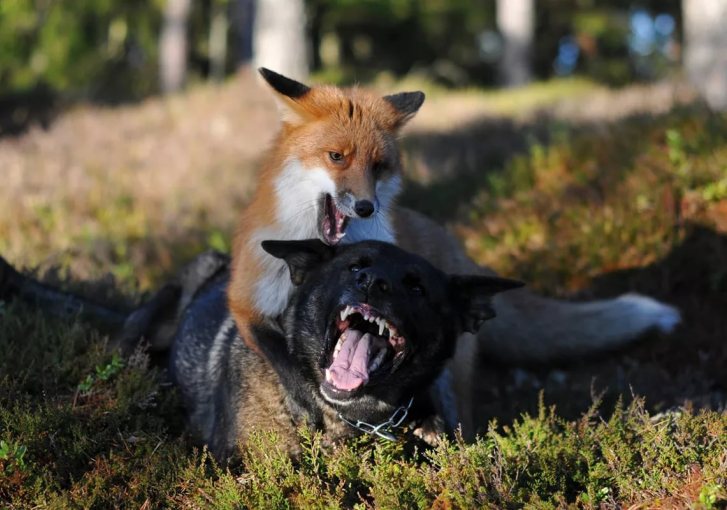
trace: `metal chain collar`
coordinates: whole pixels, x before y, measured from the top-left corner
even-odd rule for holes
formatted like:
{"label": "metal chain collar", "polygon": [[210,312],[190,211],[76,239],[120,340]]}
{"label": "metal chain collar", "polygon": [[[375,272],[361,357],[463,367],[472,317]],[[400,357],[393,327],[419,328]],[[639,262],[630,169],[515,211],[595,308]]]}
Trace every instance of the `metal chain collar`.
{"label": "metal chain collar", "polygon": [[407,405],[398,407],[385,422],[375,425],[359,420],[353,422],[345,418],[339,411],[338,417],[351,426],[365,433],[377,436],[390,441],[396,441],[396,436],[390,430],[398,427],[404,422],[413,403],[414,398],[411,397]]}

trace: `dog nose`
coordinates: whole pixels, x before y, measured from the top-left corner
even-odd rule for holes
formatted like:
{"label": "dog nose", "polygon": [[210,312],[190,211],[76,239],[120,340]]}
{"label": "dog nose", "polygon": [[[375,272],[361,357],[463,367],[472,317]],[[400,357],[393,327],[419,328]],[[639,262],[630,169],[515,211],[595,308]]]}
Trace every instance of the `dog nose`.
{"label": "dog nose", "polygon": [[356,284],[359,289],[368,293],[374,288],[383,293],[388,293],[390,289],[390,284],[383,278],[375,274],[368,269],[361,269],[356,276]]}
{"label": "dog nose", "polygon": [[360,200],[356,202],[354,208],[355,211],[358,216],[366,218],[372,215],[374,211],[374,205],[371,201],[367,200]]}

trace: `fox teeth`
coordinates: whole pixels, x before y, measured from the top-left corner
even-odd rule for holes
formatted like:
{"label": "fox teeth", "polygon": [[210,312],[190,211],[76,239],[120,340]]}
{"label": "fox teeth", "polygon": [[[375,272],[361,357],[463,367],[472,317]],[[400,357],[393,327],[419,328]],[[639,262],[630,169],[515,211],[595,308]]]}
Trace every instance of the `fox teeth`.
{"label": "fox teeth", "polygon": [[379,319],[378,321],[379,329],[379,336],[383,336],[383,333],[386,328],[386,327],[385,323],[383,319]]}

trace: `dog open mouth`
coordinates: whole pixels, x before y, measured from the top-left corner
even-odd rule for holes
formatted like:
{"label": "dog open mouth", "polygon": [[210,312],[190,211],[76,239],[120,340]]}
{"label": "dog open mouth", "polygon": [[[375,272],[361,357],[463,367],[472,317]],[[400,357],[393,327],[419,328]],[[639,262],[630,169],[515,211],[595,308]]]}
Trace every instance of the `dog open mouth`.
{"label": "dog open mouth", "polygon": [[347,306],[340,310],[335,321],[334,335],[337,339],[328,368],[325,369],[324,388],[334,390],[337,394],[354,392],[378,375],[394,370],[403,359],[406,341],[389,321],[369,305],[362,304],[353,306]]}
{"label": "dog open mouth", "polygon": [[337,245],[345,235],[345,230],[348,223],[349,217],[339,210],[335,203],[334,198],[329,194],[325,194],[322,200],[322,211],[323,211],[320,228],[321,233],[325,242],[330,245]]}

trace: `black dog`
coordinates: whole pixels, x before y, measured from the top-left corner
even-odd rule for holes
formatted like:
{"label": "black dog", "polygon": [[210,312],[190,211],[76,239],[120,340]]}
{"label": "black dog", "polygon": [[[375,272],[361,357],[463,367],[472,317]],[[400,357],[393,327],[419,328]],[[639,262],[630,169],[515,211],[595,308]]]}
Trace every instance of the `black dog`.
{"label": "black dog", "polygon": [[225,301],[226,272],[219,273],[192,301],[184,313],[172,347],[171,368],[190,414],[190,422],[215,455],[223,458],[254,429],[274,429],[292,453],[297,449],[297,426],[305,422],[323,431],[327,439],[334,440],[365,431],[387,436],[388,429],[402,421],[414,402],[411,415],[428,400],[426,392],[454,352],[456,339],[463,331],[475,332],[485,320],[494,316],[489,300],[495,293],[520,286],[519,282],[495,277],[446,275],[421,258],[389,244],[373,241],[333,248],[317,240],[302,241],[265,241],[262,247],[272,255],[285,260],[296,288],[282,317],[255,328],[254,333],[270,340],[256,344],[269,346],[263,357],[247,348],[238,335]]}
{"label": "black dog", "polygon": [[154,351],[171,350],[170,365],[172,375],[180,389],[194,429],[218,458],[224,458],[255,429],[276,431],[291,453],[298,451],[297,427],[305,423],[323,431],[329,441],[365,432],[391,437],[391,430],[406,418],[429,418],[443,403],[431,401],[431,386],[455,350],[456,339],[464,332],[475,332],[485,320],[495,316],[489,300],[495,293],[521,286],[521,282],[486,276],[448,276],[421,258],[390,244],[371,241],[331,248],[318,240],[300,241],[267,241],[262,244],[267,252],[286,261],[295,288],[283,316],[253,328],[266,352],[251,352],[239,336],[226,304],[225,288],[229,278],[228,257],[213,252],[203,253],[129,316],[50,287],[20,274],[0,258],[0,299],[19,297],[60,315],[84,316],[117,331],[114,347],[129,354],[143,337]]}

